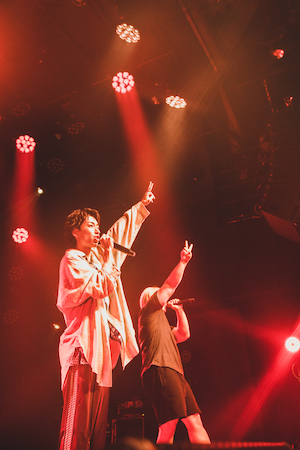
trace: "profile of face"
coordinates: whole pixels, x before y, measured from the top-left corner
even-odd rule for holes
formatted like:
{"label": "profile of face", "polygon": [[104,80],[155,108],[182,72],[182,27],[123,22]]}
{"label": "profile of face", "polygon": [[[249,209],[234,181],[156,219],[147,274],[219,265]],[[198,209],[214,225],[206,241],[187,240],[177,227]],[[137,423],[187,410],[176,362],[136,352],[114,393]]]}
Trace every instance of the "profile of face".
{"label": "profile of face", "polygon": [[100,230],[99,225],[95,217],[89,215],[84,221],[79,228],[75,228],[72,232],[73,235],[76,240],[76,248],[85,252],[89,251],[91,248],[96,246],[99,241],[100,237]]}

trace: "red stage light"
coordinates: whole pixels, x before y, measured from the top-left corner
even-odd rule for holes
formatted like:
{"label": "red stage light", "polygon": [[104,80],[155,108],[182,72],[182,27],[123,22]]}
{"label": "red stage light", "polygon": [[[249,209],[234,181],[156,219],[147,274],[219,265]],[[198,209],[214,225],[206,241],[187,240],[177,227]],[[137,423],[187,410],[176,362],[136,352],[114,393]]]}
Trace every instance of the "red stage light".
{"label": "red stage light", "polygon": [[27,230],[23,228],[18,228],[13,231],[12,237],[15,242],[21,244],[27,241],[29,237],[29,234]]}
{"label": "red stage light", "polygon": [[300,340],[295,337],[289,337],[285,342],[285,346],[288,351],[294,353],[298,352],[300,349]]}
{"label": "red stage light", "polygon": [[33,138],[28,135],[20,135],[18,139],[16,139],[16,148],[22,152],[24,153],[28,153],[33,152],[36,146],[36,143]]}
{"label": "red stage light", "polygon": [[283,57],[285,53],[283,49],[277,48],[279,49],[275,49],[272,53],[272,54],[276,59],[280,59],[283,58]]}
{"label": "red stage light", "polygon": [[113,80],[112,85],[116,92],[124,94],[131,91],[135,83],[132,75],[131,75],[127,72],[120,72],[115,76],[114,75]]}

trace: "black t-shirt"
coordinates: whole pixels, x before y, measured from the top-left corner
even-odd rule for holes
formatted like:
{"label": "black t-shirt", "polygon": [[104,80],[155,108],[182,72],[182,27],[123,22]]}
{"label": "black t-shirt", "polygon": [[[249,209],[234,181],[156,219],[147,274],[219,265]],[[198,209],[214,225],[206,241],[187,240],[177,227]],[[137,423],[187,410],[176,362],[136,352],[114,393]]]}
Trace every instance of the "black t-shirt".
{"label": "black t-shirt", "polygon": [[167,318],[157,297],[157,293],[155,293],[149,300],[145,306],[140,310],[138,322],[138,336],[142,357],[142,374],[152,365],[171,368],[182,374],[184,374],[180,356],[174,335],[173,334]]}

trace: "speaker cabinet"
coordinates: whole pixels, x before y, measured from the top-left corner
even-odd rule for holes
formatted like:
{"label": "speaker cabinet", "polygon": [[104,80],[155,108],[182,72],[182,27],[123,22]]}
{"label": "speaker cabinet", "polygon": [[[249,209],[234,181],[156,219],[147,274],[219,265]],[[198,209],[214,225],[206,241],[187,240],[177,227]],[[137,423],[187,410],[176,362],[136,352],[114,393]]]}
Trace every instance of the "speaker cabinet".
{"label": "speaker cabinet", "polygon": [[140,439],[144,439],[144,416],[142,415],[132,417],[123,417],[117,418],[112,420],[111,431],[111,444],[115,444],[119,442],[123,437],[131,436]]}

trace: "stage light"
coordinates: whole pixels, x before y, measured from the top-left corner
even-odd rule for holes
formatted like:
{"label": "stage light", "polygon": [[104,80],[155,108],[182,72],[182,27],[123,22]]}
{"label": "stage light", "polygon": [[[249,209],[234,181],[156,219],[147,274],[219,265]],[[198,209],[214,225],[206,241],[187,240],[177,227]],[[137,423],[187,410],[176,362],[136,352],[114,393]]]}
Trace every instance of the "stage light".
{"label": "stage light", "polygon": [[300,342],[298,338],[294,337],[289,337],[285,342],[285,346],[288,351],[294,353],[298,352],[300,349]]}
{"label": "stage light", "polygon": [[112,85],[116,92],[124,94],[131,91],[135,83],[132,75],[131,75],[127,72],[120,72],[115,76],[114,75],[113,80]]}
{"label": "stage light", "polygon": [[63,161],[58,158],[51,158],[51,159],[47,161],[46,165],[49,172],[54,173],[59,173],[63,171],[66,165]]}
{"label": "stage light", "polygon": [[3,322],[7,323],[8,324],[12,324],[16,322],[19,318],[19,312],[16,310],[7,310],[3,315]]}
{"label": "stage light", "polygon": [[284,98],[284,102],[286,106],[286,108],[290,108],[292,105],[294,99],[293,96],[289,96],[291,97],[286,97]]}
{"label": "stage light", "polygon": [[53,329],[58,330],[60,329],[60,325],[55,323],[52,324]]}
{"label": "stage light", "polygon": [[29,237],[29,234],[27,230],[23,228],[17,228],[13,231],[12,236],[13,239],[16,243],[21,244],[27,241]]}
{"label": "stage light", "polygon": [[154,105],[156,105],[160,104],[159,100],[154,96],[150,98],[152,99],[151,100]]}
{"label": "stage light", "polygon": [[20,135],[19,138],[16,139],[16,148],[21,151],[19,152],[28,153],[33,152],[36,146],[36,143],[33,138],[28,135]]}
{"label": "stage light", "polygon": [[138,30],[133,27],[132,25],[128,25],[125,23],[118,25],[116,29],[116,32],[121,39],[126,41],[128,43],[136,43],[140,40],[140,36]]}
{"label": "stage light", "polygon": [[9,270],[8,275],[9,279],[12,281],[16,282],[20,281],[23,277],[23,269],[19,267],[16,266]]}
{"label": "stage light", "polygon": [[38,187],[37,190],[38,195],[42,195],[44,192],[42,188],[40,187]]}
{"label": "stage light", "polygon": [[23,103],[23,102],[14,106],[12,111],[14,116],[15,116],[19,117],[24,116],[30,112],[31,110],[31,105],[28,103]]}
{"label": "stage light", "polygon": [[72,2],[74,5],[79,7],[87,5],[85,4],[87,3],[83,0],[72,0]]}
{"label": "stage light", "polygon": [[187,105],[186,101],[178,96],[170,96],[166,98],[166,102],[170,107],[177,108],[185,108],[186,104]]}
{"label": "stage light", "polygon": [[83,122],[76,122],[68,126],[67,131],[69,134],[73,135],[78,134],[83,130],[85,126]]}
{"label": "stage light", "polygon": [[276,49],[272,51],[272,55],[277,59],[279,59],[283,58],[283,57],[285,53],[283,49],[277,48],[279,49]]}

